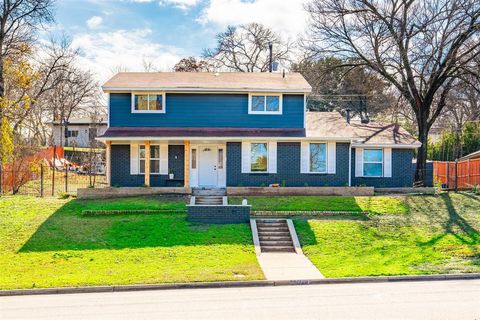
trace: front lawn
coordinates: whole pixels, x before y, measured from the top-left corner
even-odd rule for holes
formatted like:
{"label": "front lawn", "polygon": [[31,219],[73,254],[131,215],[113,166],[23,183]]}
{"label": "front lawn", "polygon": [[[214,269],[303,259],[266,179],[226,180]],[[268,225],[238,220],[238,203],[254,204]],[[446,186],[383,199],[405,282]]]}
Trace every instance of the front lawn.
{"label": "front lawn", "polygon": [[[368,212],[373,214],[384,213],[406,213],[408,209],[404,201],[404,197],[376,196],[371,197],[361,196],[354,197],[352,196],[280,196],[276,197],[252,196],[247,198],[248,204],[252,205],[252,210],[267,211],[337,211]],[[241,197],[229,197],[229,203],[234,204],[240,204],[243,198]]]}
{"label": "front lawn", "polygon": [[20,196],[0,198],[0,289],[125,284],[264,279],[255,255],[249,225],[211,225],[187,223],[183,213],[170,213],[104,216],[81,216],[81,210],[131,210],[180,209],[185,208],[185,200],[181,198],[152,197],[105,200],[66,200]]}
{"label": "front lawn", "polygon": [[369,215],[365,220],[343,220],[327,219],[295,220],[296,229],[304,252],[326,277],[333,277],[445,273],[480,272],[480,197],[469,194],[444,193],[438,196],[409,196],[405,198],[405,207],[409,209],[405,215]]}

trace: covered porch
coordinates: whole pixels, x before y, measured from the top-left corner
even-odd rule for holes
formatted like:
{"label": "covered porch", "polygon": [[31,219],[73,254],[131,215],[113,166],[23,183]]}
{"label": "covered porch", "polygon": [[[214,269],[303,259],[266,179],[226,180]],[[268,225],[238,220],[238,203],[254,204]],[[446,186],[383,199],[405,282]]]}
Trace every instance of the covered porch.
{"label": "covered porch", "polygon": [[137,186],[152,187],[176,187],[193,188],[198,187],[219,188],[226,187],[226,140],[165,140],[149,139],[147,140],[109,140],[105,141],[106,147],[106,166],[107,182],[109,186],[126,186],[133,187]]}

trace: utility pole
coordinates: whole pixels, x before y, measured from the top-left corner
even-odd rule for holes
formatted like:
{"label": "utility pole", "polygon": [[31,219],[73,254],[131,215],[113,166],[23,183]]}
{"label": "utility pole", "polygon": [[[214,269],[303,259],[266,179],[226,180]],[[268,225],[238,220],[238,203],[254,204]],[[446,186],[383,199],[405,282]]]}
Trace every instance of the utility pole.
{"label": "utility pole", "polygon": [[269,45],[269,72],[271,73],[273,70],[273,55],[272,57],[273,46],[272,42],[269,42],[268,47]]}

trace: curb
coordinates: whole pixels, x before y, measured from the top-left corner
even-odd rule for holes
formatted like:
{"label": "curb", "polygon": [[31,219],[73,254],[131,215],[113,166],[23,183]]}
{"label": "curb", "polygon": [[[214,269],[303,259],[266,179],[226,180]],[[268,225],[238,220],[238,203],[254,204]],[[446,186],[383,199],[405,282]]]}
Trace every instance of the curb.
{"label": "curb", "polygon": [[316,279],[310,280],[265,280],[243,281],[209,282],[187,283],[165,284],[138,285],[100,286],[34,289],[0,290],[0,296],[42,295],[51,294],[95,293],[112,292],[144,291],[149,290],[195,289],[218,288],[264,287],[279,286],[314,285],[356,283],[376,283],[395,282],[434,281],[457,280],[465,280],[480,279],[480,273],[471,273],[469,274],[451,274],[429,275],[393,276],[359,277],[335,278]]}

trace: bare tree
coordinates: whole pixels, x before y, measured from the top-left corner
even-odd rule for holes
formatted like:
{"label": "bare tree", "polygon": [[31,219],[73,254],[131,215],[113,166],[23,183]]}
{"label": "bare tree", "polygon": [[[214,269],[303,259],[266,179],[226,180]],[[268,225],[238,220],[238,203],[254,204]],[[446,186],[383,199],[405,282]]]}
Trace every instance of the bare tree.
{"label": "bare tree", "polygon": [[316,55],[333,55],[350,61],[347,65],[364,65],[379,74],[396,88],[403,99],[407,101],[415,115],[419,140],[422,144],[418,152],[415,180],[418,184],[424,182],[427,152],[427,139],[429,130],[446,105],[447,98],[456,78],[468,71],[473,59],[479,55],[480,1],[475,0],[315,0],[305,6],[311,16],[309,49]]}
{"label": "bare tree", "polygon": [[269,70],[269,45],[271,44],[273,48],[272,59],[281,64],[287,65],[290,61],[290,55],[292,47],[292,43],[284,42],[280,36],[268,28],[258,23],[252,23],[235,27],[229,26],[225,32],[217,34],[217,47],[213,49],[204,49],[203,56],[217,68],[243,72],[265,72]]}
{"label": "bare tree", "polygon": [[[32,43],[34,37],[34,33],[38,26],[43,23],[52,21],[52,0],[3,0],[0,6],[0,98],[3,98],[5,89],[3,75],[3,64],[5,57],[16,53],[22,51],[22,47],[26,44]],[[1,112],[0,117],[1,120]]]}
{"label": "bare tree", "polygon": [[199,59],[198,60],[194,57],[189,57],[181,59],[177,64],[176,63],[173,69],[176,72],[208,72],[211,68],[211,67],[207,61]]}
{"label": "bare tree", "polygon": [[52,112],[54,121],[59,121],[64,124],[64,129],[68,130],[68,122],[74,113],[88,114],[87,108],[90,106],[95,105],[99,95],[98,86],[91,73],[84,71],[72,66],[68,70],[64,71],[62,76],[63,80],[55,88],[49,92],[48,97],[45,102],[50,105],[50,111]]}
{"label": "bare tree", "polygon": [[[4,94],[11,100],[21,102],[24,97],[28,97],[29,106],[26,108],[12,108],[6,115],[9,119],[15,132],[18,133],[25,127],[38,128],[30,125],[27,120],[32,120],[32,114],[36,113],[40,115],[39,111],[47,111],[48,104],[44,102],[50,91],[57,89],[61,83],[67,81],[66,76],[75,63],[78,51],[71,49],[70,42],[67,38],[63,37],[58,40],[52,39],[47,45],[39,45],[33,48],[44,53],[40,56],[30,55],[26,57],[29,61],[33,74],[31,84],[25,89],[14,84],[9,86]],[[37,120],[44,121],[46,119],[42,117]]]}
{"label": "bare tree", "polygon": [[343,67],[345,61],[332,57],[326,57],[321,59],[305,59],[298,63],[292,64],[292,70],[302,73],[302,74],[312,86],[312,93],[308,98],[308,108],[312,110],[329,111],[335,110],[342,112],[346,109],[351,109],[353,113],[361,116],[362,118],[371,115],[376,116],[383,113],[388,106],[395,100],[390,91],[390,85],[376,74],[364,66],[354,67]]}

